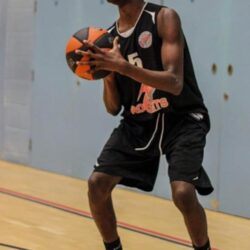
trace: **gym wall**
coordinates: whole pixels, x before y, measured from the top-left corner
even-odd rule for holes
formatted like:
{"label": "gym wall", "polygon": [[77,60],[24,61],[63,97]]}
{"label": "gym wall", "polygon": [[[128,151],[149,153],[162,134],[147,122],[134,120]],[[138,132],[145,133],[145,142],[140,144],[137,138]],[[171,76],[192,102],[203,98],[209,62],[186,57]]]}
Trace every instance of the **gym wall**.
{"label": "gym wall", "polygon": [[0,0],[0,30],[1,34],[0,39],[0,155],[2,159],[10,160],[27,164],[30,163],[30,155],[29,146],[31,127],[30,125],[31,119],[32,73],[33,61],[34,56],[33,51],[33,41],[35,20],[34,9],[34,0]]}
{"label": "gym wall", "polygon": [[[102,81],[89,82],[76,78],[68,69],[65,61],[64,48],[69,37],[80,28],[87,26],[95,26],[108,27],[118,17],[116,8],[100,0],[37,0],[8,0],[0,2],[0,32],[4,35],[0,37],[0,54],[5,55],[0,57],[0,156],[4,159],[27,164],[35,168],[43,169],[79,178],[87,179],[91,172],[97,157],[114,126],[118,125],[119,119],[107,114],[102,102]],[[204,165],[212,179],[215,189],[214,193],[208,197],[201,198],[204,205],[212,209],[242,216],[250,217],[249,206],[250,191],[248,184],[250,173],[248,153],[250,149],[250,137],[248,131],[250,123],[248,94],[250,87],[247,74],[249,53],[246,49],[250,43],[250,34],[245,30],[248,30],[250,2],[242,0],[236,2],[225,0],[193,1],[169,0],[167,1],[154,1],[175,8],[181,16],[183,28],[188,41],[198,81],[211,115],[212,127],[207,142]],[[166,163],[163,157],[155,189],[152,194],[171,199]]]}

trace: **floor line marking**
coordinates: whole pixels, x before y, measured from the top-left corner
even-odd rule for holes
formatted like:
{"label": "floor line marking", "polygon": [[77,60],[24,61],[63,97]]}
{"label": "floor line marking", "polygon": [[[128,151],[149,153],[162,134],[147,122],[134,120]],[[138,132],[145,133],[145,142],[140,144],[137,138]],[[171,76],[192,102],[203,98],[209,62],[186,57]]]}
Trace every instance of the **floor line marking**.
{"label": "floor line marking", "polygon": [[8,248],[19,250],[28,250],[30,249],[24,248],[23,248],[16,246],[3,243],[0,243],[0,247],[1,246]]}
{"label": "floor line marking", "polygon": [[[91,213],[90,213],[86,211],[74,208],[61,204],[57,203],[37,197],[25,194],[19,192],[4,188],[0,187],[0,193],[16,197],[17,198],[24,199],[24,200],[33,202],[50,207],[64,211],[70,213],[84,217],[93,220]],[[133,225],[120,221],[116,222],[120,228],[124,229],[145,235],[162,240],[168,241],[168,242],[184,246],[188,248],[192,248],[192,246],[191,242],[180,238],[162,233],[141,227]],[[215,248],[214,248],[211,250],[220,250]]]}

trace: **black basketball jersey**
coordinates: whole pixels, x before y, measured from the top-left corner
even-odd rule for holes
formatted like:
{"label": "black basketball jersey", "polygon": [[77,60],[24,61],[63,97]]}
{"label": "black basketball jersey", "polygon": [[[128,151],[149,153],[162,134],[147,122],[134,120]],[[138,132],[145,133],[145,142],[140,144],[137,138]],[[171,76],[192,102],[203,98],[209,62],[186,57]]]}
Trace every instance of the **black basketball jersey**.
{"label": "black basketball jersey", "polygon": [[[137,120],[147,120],[153,118],[159,112],[173,112],[178,114],[199,112],[200,113],[207,113],[207,110],[203,102],[202,96],[198,87],[188,47],[185,38],[184,57],[184,84],[182,92],[178,97],[171,94],[137,82],[130,78],[116,73],[115,76],[117,86],[120,96],[122,105],[124,109],[122,116]],[[158,71],[164,71],[161,58],[161,51],[162,41],[158,34],[157,27],[157,16],[160,10],[166,7],[150,3],[146,3],[136,24],[130,31],[121,34],[119,31],[116,22],[109,30],[114,37],[119,35],[120,41],[120,49],[123,56],[127,60],[132,64],[147,69]]]}

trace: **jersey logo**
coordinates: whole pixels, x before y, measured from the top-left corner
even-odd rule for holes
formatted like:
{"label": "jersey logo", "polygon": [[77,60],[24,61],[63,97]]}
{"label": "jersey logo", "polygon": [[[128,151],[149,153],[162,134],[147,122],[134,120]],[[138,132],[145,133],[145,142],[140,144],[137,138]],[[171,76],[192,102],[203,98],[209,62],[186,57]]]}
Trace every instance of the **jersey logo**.
{"label": "jersey logo", "polygon": [[143,102],[148,102],[153,100],[153,93],[155,92],[155,88],[151,87],[147,85],[142,84],[141,86],[137,100],[138,102],[143,94],[144,94]]}
{"label": "jersey logo", "polygon": [[143,102],[136,105],[132,105],[130,110],[132,114],[140,114],[145,112],[150,113],[154,113],[164,108],[166,108],[170,105],[169,104],[166,98],[154,99],[153,100],[153,95],[156,89],[150,86],[143,84],[141,84],[141,87],[138,96],[137,101],[140,101],[141,97],[143,97],[142,101]]}
{"label": "jersey logo", "polygon": [[[165,97],[157,99],[154,99],[153,95],[156,90],[156,89],[148,85],[141,83],[140,89],[139,92],[137,99],[138,104],[136,105],[131,105],[130,112],[133,114],[140,114],[145,112],[150,113],[154,113],[160,110],[169,106],[169,102],[168,101]],[[128,62],[136,66],[143,68],[143,63],[137,52],[133,53],[128,55]],[[141,99],[143,101],[140,103]]]}
{"label": "jersey logo", "polygon": [[152,46],[153,38],[152,33],[148,31],[145,31],[141,33],[138,39],[138,42],[141,48],[145,49],[150,47]]}

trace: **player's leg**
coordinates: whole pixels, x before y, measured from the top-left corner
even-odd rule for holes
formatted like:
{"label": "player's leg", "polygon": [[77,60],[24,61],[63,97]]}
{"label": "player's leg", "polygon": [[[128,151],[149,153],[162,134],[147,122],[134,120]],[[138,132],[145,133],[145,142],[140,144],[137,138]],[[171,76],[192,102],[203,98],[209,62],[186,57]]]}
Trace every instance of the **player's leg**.
{"label": "player's leg", "polygon": [[175,204],[181,212],[195,249],[206,250],[210,249],[208,237],[207,222],[206,216],[204,210],[200,204],[197,197],[196,192],[197,191],[202,195],[209,195],[213,190],[210,180],[202,166],[203,156],[206,139],[206,135],[209,129],[209,121],[207,116],[202,119],[196,120],[188,115],[178,119],[180,119],[172,131],[171,136],[166,145],[166,154],[169,165],[169,175],[171,184],[173,200]]}
{"label": "player's leg", "polygon": [[115,242],[119,237],[117,231],[116,219],[111,196],[112,191],[116,184],[120,183],[121,177],[112,176],[99,172],[93,172],[88,181],[88,187],[89,187],[88,191],[89,203],[92,215],[105,243]]}
{"label": "player's leg", "polygon": [[[192,241],[195,246],[199,247],[204,246],[208,243],[207,222],[206,216],[204,210],[200,204],[197,197],[194,185],[186,182],[180,181],[173,181],[171,184],[173,200],[175,204],[182,214],[188,231]],[[209,249],[209,244],[208,246],[205,250]]]}
{"label": "player's leg", "polygon": [[[114,130],[99,156],[95,165],[93,174],[89,177],[89,201],[91,210],[96,223],[105,243],[110,243],[109,245],[105,244],[107,250],[111,249],[122,250],[121,244],[117,241],[118,237],[116,219],[111,197],[111,193],[116,184],[121,184],[126,186],[135,187],[145,191],[151,191],[153,188],[157,174],[159,162],[159,156],[155,156],[149,149],[147,153],[135,150],[135,148],[141,147],[147,145],[148,141],[147,138],[142,137],[145,141],[139,141],[143,144],[139,146],[136,137],[137,131],[144,130],[144,124],[135,126],[133,122],[131,127],[131,124],[125,120],[122,120],[120,125]],[[152,123],[153,130],[155,126],[154,120]]]}

